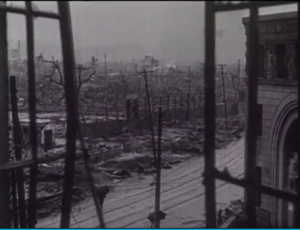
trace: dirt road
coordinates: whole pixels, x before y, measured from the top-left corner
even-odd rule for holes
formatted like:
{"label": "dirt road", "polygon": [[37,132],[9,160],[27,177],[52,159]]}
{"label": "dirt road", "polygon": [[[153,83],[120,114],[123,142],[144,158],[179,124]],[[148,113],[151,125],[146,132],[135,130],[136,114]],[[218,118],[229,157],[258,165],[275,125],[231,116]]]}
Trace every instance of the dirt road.
{"label": "dirt road", "polygon": [[[205,213],[204,202],[204,187],[202,184],[202,175],[204,167],[204,161],[203,157],[198,157],[183,163],[168,170],[162,171],[161,204],[161,210],[167,213],[167,218],[161,222],[161,228],[190,228],[199,226],[203,222]],[[134,178],[118,183],[115,191],[109,194],[104,205],[104,218],[108,228],[147,228],[150,226],[147,217],[150,211],[154,211],[154,187],[148,186],[151,182],[152,178],[148,177],[141,180]],[[216,165],[221,171],[226,165],[232,175],[238,177],[242,177],[244,170],[244,140],[243,138],[238,141],[230,144],[226,148],[216,151]],[[74,207],[71,222],[73,228],[93,228],[99,225],[95,210],[91,200]],[[243,194],[243,190],[236,186],[220,181],[216,182],[217,192],[217,203],[218,207],[226,206],[232,200],[242,198]],[[37,228],[59,228],[59,218],[58,215],[38,221]]]}

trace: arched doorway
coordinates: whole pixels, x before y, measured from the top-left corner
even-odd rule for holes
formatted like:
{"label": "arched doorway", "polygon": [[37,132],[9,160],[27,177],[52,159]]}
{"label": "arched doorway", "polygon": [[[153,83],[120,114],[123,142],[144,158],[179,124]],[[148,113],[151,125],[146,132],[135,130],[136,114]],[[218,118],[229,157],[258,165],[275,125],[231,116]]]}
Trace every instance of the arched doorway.
{"label": "arched doorway", "polygon": [[[296,193],[296,188],[297,174],[296,170],[297,164],[296,165],[298,154],[298,143],[299,139],[298,118],[297,114],[298,113],[294,112],[289,115],[284,123],[280,137],[279,142],[279,157],[278,180],[280,189],[294,193]],[[280,227],[284,227],[293,228],[294,218],[294,204],[290,203],[280,200],[278,203],[278,218]]]}
{"label": "arched doorway", "polygon": [[[299,133],[293,127],[298,126],[297,122],[298,120],[298,93],[292,93],[283,99],[279,104],[273,116],[270,126],[268,139],[267,150],[270,155],[271,161],[269,162],[269,166],[271,169],[270,183],[272,187],[282,190],[286,190],[288,187],[287,175],[288,175],[289,163],[288,165],[290,153],[289,152],[293,151],[291,147],[296,145],[288,146],[292,143],[296,142],[291,139],[291,136],[299,136]],[[288,205],[274,197],[271,197],[270,201],[271,221],[273,226],[282,227],[287,226],[287,217]],[[296,143],[299,143],[297,139]]]}

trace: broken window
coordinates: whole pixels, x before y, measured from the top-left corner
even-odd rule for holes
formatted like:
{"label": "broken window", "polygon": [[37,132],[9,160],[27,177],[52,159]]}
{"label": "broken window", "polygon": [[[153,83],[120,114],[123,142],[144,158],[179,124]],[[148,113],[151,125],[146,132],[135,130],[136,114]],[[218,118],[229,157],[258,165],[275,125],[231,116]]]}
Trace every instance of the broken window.
{"label": "broken window", "polygon": [[286,44],[286,70],[287,72],[285,78],[290,79],[294,79],[296,74],[295,63],[296,52],[295,48],[295,44],[291,43],[292,44]]}
{"label": "broken window", "polygon": [[265,76],[267,79],[271,79],[275,77],[274,76],[275,70],[274,72],[275,66],[275,54],[274,56],[275,51],[275,47],[271,45],[267,45],[266,47],[265,45]]}
{"label": "broken window", "polygon": [[286,70],[286,48],[285,44],[278,44],[275,46],[276,62],[276,78],[283,79],[285,78]]}

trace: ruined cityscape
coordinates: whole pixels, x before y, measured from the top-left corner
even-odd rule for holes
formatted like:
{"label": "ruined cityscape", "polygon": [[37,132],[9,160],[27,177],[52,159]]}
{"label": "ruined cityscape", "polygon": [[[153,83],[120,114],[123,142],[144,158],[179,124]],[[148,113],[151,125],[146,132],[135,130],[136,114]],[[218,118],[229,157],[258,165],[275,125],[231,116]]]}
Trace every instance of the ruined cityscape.
{"label": "ruined cityscape", "polygon": [[[8,50],[0,53],[0,72],[4,77],[0,83],[0,109],[4,115],[0,116],[1,131],[0,140],[1,155],[0,160],[0,181],[1,185],[0,206],[0,227],[5,228],[202,228],[210,227],[227,228],[249,227],[249,222],[259,228],[278,227],[299,227],[299,185],[299,167],[298,80],[299,76],[298,59],[298,11],[258,15],[250,1],[245,1],[245,5],[250,4],[250,16],[242,17],[239,23],[244,27],[243,35],[246,41],[244,57],[238,57],[232,64],[218,63],[214,55],[215,47],[210,38],[221,37],[227,31],[215,30],[215,22],[205,16],[205,59],[186,64],[163,60],[151,54],[138,57],[132,57],[132,61],[115,61],[110,59],[110,54],[97,50],[89,61],[75,63],[71,30],[69,2],[58,3],[58,17],[53,13],[41,14],[38,7],[28,2],[24,8],[4,4],[0,5],[0,50]],[[36,15],[61,20],[62,58],[33,52],[33,23]],[[11,48],[7,48],[6,11],[15,13],[32,15],[26,17],[27,47],[27,58],[22,57],[20,40]],[[222,11],[222,3],[216,4],[213,12],[211,3],[205,2],[205,14],[215,14],[217,10]],[[237,8],[238,4],[228,7],[224,2],[224,9]],[[254,23],[257,18],[259,24],[256,31]],[[215,31],[208,30],[212,24]],[[212,72],[215,78],[208,77]],[[209,169],[212,164],[216,169]]]}

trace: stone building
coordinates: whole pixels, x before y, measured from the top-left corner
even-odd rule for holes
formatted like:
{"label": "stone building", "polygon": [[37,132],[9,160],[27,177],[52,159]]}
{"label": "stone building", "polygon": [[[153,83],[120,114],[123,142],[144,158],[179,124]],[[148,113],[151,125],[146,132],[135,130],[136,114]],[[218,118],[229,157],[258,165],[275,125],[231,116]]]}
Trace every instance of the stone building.
{"label": "stone building", "polygon": [[[284,13],[260,16],[259,23],[259,53],[260,63],[258,93],[258,108],[257,143],[257,178],[262,184],[279,189],[296,193],[295,185],[299,180],[294,172],[299,167],[297,166],[299,133],[298,124],[298,98],[296,66],[296,52],[298,45],[298,12]],[[258,196],[257,203],[260,208],[270,213],[270,218],[272,226],[285,227],[293,227],[294,205],[263,194]],[[249,18],[243,18],[243,23],[248,35]]]}

